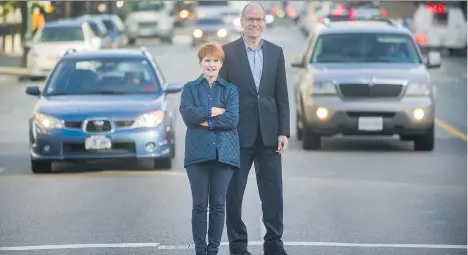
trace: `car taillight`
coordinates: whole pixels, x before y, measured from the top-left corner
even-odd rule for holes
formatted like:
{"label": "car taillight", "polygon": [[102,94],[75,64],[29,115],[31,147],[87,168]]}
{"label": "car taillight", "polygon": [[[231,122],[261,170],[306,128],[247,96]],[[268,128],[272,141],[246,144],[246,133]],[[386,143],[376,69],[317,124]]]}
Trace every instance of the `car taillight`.
{"label": "car taillight", "polygon": [[427,9],[436,14],[441,14],[445,13],[445,6],[442,4],[428,4],[426,5]]}
{"label": "car taillight", "polygon": [[381,17],[387,17],[388,13],[386,9],[381,9],[380,13]]}
{"label": "car taillight", "polygon": [[427,43],[427,36],[424,34],[416,34],[415,36],[415,40],[417,44],[422,45],[428,44]]}

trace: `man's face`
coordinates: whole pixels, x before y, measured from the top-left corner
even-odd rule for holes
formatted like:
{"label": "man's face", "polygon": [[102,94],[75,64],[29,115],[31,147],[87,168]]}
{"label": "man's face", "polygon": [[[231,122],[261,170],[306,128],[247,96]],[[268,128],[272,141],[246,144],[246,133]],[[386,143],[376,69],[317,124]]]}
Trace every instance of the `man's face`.
{"label": "man's face", "polygon": [[255,38],[260,37],[263,30],[265,26],[265,15],[262,9],[258,6],[250,6],[245,10],[245,14],[241,22],[242,28],[243,26],[244,34],[250,37]]}

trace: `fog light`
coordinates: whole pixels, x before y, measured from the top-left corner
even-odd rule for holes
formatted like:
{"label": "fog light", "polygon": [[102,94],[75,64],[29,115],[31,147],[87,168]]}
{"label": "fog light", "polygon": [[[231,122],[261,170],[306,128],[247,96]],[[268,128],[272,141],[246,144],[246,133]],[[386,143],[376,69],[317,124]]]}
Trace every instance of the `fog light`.
{"label": "fog light", "polygon": [[424,110],[417,108],[419,109],[415,109],[413,112],[413,116],[416,120],[420,120],[424,118],[425,114]]}
{"label": "fog light", "polygon": [[44,144],[43,149],[45,152],[49,152],[51,148],[50,145],[45,145]]}
{"label": "fog light", "polygon": [[154,151],[155,147],[155,143],[151,142],[149,143],[147,143],[146,147],[146,151],[149,152],[150,152]]}
{"label": "fog light", "polygon": [[316,112],[317,117],[320,119],[324,119],[328,117],[328,110],[326,108],[320,107],[319,107]]}

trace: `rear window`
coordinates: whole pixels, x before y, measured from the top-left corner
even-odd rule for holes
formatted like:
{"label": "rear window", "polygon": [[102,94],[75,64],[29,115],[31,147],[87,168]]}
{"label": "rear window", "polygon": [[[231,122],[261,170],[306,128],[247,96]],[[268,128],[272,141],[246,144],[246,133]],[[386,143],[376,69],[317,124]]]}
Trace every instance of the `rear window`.
{"label": "rear window", "polygon": [[408,35],[396,34],[360,33],[354,34],[338,34],[322,35],[318,37],[310,62],[313,63],[332,63],[355,62],[377,62],[400,63],[422,63],[412,38]]}
{"label": "rear window", "polygon": [[36,34],[34,41],[39,42],[63,42],[80,41],[84,41],[84,35],[81,26],[65,26],[61,27],[45,27]]}

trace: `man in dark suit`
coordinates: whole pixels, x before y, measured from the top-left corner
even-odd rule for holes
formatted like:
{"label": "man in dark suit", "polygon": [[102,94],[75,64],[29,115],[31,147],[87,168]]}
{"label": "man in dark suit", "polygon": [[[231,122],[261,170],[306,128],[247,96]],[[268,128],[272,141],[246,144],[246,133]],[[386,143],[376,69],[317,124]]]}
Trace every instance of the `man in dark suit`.
{"label": "man in dark suit", "polygon": [[240,114],[238,127],[241,150],[241,168],[233,174],[229,187],[227,197],[227,232],[230,244],[230,253],[242,255],[250,254],[247,250],[248,239],[246,227],[241,217],[243,197],[250,169],[254,160],[259,194],[262,202],[263,220],[266,230],[264,238],[264,255],[281,255],[286,254],[282,241],[283,229],[283,202],[281,154],[287,149],[290,132],[290,116],[284,57],[282,48],[260,37],[266,24],[265,13],[262,6],[257,3],[249,3],[244,9],[242,14],[241,23],[244,30],[242,37],[223,46],[226,58],[219,75],[238,87]]}

